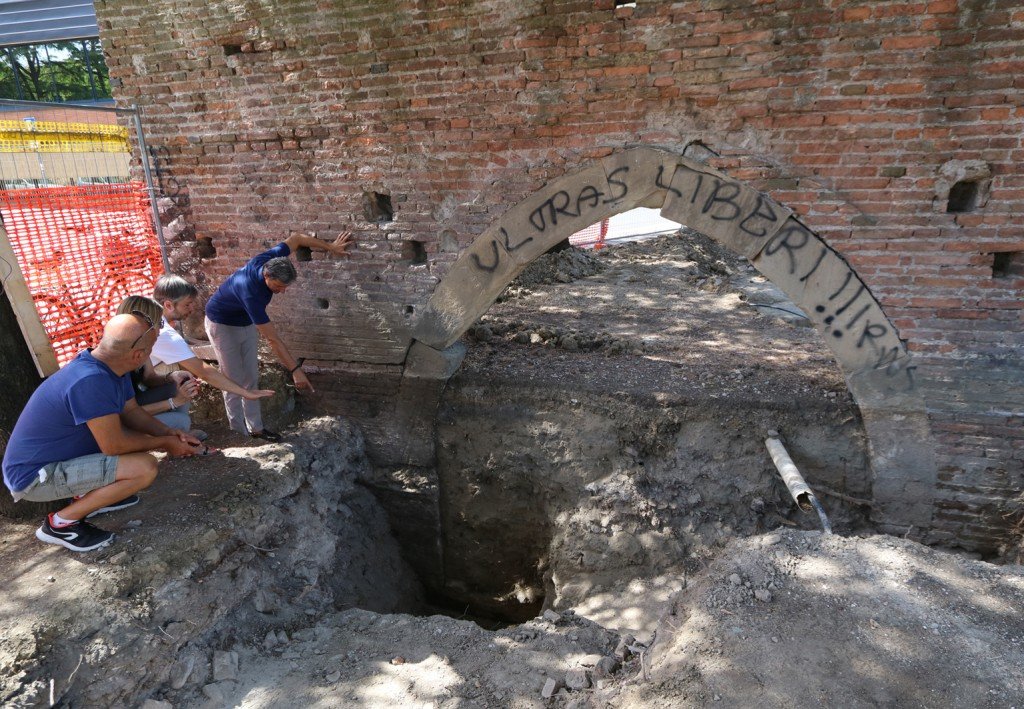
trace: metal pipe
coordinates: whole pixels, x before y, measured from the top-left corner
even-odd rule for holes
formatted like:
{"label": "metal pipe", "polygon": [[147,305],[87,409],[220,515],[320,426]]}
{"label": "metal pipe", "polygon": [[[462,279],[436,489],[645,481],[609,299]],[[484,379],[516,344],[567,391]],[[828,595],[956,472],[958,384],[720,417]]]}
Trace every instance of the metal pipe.
{"label": "metal pipe", "polygon": [[133,120],[137,138],[141,162],[150,199],[155,232],[158,238],[165,274],[171,272],[165,239],[161,222],[149,159],[149,155],[143,132],[139,107],[134,105]]}
{"label": "metal pipe", "polygon": [[786,449],[778,436],[770,434],[765,443],[770,455],[790,493],[799,508],[805,512],[816,511],[826,533],[832,534],[831,525],[821,505],[793,462]]}
{"label": "metal pipe", "polygon": [[[17,99],[0,99],[0,107],[11,106],[23,106],[27,108],[33,108],[48,107],[66,109],[70,107],[79,110],[108,112],[113,112],[119,115],[133,114],[134,109],[119,108],[112,106],[100,106],[92,104],[82,103],[77,103],[73,101],[65,102],[50,102],[32,101]],[[114,103],[111,98],[110,103]]]}

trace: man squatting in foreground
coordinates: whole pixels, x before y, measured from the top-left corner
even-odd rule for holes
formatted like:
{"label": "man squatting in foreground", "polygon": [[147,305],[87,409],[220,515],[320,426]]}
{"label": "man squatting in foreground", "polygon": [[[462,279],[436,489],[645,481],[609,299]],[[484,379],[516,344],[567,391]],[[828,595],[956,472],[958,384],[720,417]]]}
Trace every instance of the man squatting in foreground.
{"label": "man squatting in foreground", "polygon": [[129,373],[140,366],[149,356],[157,337],[156,323],[142,313],[117,315],[106,324],[100,344],[93,350],[86,350],[43,382],[31,396],[14,427],[2,462],[4,481],[16,501],[23,499],[38,502],[75,498],[66,506],[49,516],[35,533],[41,541],[84,552],[110,544],[115,535],[85,522],[87,517],[137,504],[138,498],[134,493],[151,485],[157,475],[157,459],[148,452],[162,449],[173,456],[190,456],[202,451],[198,440],[157,420],[141,408],[135,400]]}
{"label": "man squatting in foreground", "polygon": [[[313,392],[313,388],[298,362],[290,353],[271,322],[266,310],[274,294],[283,293],[296,278],[296,269],[287,256],[300,247],[324,251],[337,256],[348,256],[347,251],[354,243],[350,232],[345,231],[333,242],[325,242],[307,234],[295,233],[276,246],[254,257],[225,280],[207,303],[205,326],[222,371],[230,379],[249,389],[258,386],[258,335],[265,337],[281,364],[289,370],[297,389]],[[263,425],[259,400],[246,400],[225,389],[223,396],[231,430],[272,441],[280,440],[279,434],[266,430]]]}

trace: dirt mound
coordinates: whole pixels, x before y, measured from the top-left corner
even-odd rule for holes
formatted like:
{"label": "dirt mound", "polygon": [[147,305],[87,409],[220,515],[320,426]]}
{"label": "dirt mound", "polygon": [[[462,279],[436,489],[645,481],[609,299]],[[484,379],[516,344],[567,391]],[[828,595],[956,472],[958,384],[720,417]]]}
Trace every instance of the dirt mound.
{"label": "dirt mound", "polygon": [[509,286],[510,291],[517,293],[539,286],[560,283],[569,283],[600,272],[605,266],[594,252],[573,247],[547,253],[530,263]]}
{"label": "dirt mound", "polygon": [[[52,698],[74,705],[178,707],[356,705],[368,707],[568,707],[841,706],[1008,707],[1024,702],[1024,570],[971,560],[891,537],[846,538],[813,532],[777,531],[731,542],[708,559],[661,558],[658,575],[643,576],[640,565],[629,582],[574,590],[575,605],[496,632],[454,617],[387,615],[350,606],[390,611],[416,606],[416,582],[406,573],[376,505],[357,482],[366,473],[359,436],[340,421],[309,422],[283,445],[231,449],[213,472],[209,460],[181,461],[140,506],[104,520],[122,536],[111,550],[81,557],[37,546],[27,525],[9,525],[3,559],[12,573],[4,580],[0,702],[12,707],[49,705]],[[573,527],[579,544],[603,537],[600,522]],[[182,503],[173,510],[155,503],[173,492]],[[643,632],[624,632],[640,618],[652,619]]]}
{"label": "dirt mound", "polygon": [[702,276],[731,276],[744,269],[747,263],[746,259],[723,247],[713,239],[701,233],[683,226],[677,232],[651,239],[612,246],[599,252],[599,259],[601,263],[654,261],[668,257],[681,257],[689,260]]}
{"label": "dirt mound", "polygon": [[734,541],[678,596],[659,627],[646,683],[617,687],[602,699],[617,706],[678,707],[717,703],[721,706],[856,707],[901,706],[940,707],[1020,707],[1024,695],[1024,569],[994,566],[928,548],[907,540],[884,536],[862,539],[789,531]]}
{"label": "dirt mound", "polygon": [[419,586],[398,555],[383,514],[373,497],[357,481],[366,468],[361,434],[341,420],[319,419],[308,422],[283,445],[254,446],[251,439],[238,436],[240,446],[226,448],[222,457],[169,460],[138,506],[96,520],[118,535],[112,547],[83,555],[40,545],[31,533],[36,523],[3,523],[0,559],[7,571],[0,587],[0,704],[6,707],[48,706],[57,699],[73,706],[133,706],[159,686],[168,697],[217,677],[216,658],[249,632],[262,638],[268,627],[289,629],[336,607],[362,606],[387,612],[415,605]]}

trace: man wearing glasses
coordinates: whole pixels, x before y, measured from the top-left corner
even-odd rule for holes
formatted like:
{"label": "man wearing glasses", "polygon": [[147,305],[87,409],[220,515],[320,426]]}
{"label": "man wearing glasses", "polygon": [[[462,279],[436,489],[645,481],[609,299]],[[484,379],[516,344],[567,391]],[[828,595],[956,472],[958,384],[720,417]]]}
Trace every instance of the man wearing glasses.
{"label": "man wearing glasses", "polygon": [[162,450],[173,456],[189,456],[202,452],[199,441],[154,419],[136,403],[129,374],[147,360],[158,335],[155,323],[140,311],[116,316],[108,322],[98,347],[85,351],[45,381],[34,392],[14,427],[3,458],[3,477],[14,498],[38,502],[73,498],[70,504],[49,516],[35,533],[39,540],[80,552],[104,547],[114,539],[113,533],[94,527],[85,518],[137,504],[136,492],[151,485],[157,474],[157,461],[149,451]]}
{"label": "man wearing glasses", "polygon": [[[349,256],[348,249],[355,244],[350,231],[344,231],[332,242],[322,241],[309,234],[294,233],[278,245],[254,257],[225,280],[206,304],[205,327],[224,375],[248,390],[257,389],[259,376],[258,344],[260,335],[265,338],[280,362],[291,374],[296,389],[310,392],[314,390],[302,367],[302,360],[293,357],[271,322],[266,310],[274,295],[284,293],[297,277],[297,271],[287,256],[300,247],[321,251],[337,256]],[[280,441],[280,435],[264,428],[259,399],[246,399],[226,389],[223,396],[231,430],[269,441]]]}

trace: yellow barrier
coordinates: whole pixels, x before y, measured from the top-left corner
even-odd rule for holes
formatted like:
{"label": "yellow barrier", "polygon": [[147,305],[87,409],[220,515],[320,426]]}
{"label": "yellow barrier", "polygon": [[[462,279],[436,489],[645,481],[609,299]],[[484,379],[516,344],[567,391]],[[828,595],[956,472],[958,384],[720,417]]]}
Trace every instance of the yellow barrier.
{"label": "yellow barrier", "polygon": [[46,121],[37,121],[32,129],[24,120],[0,120],[0,152],[12,153],[35,152],[107,152],[126,153],[130,151],[127,128],[109,124],[69,123]]}

